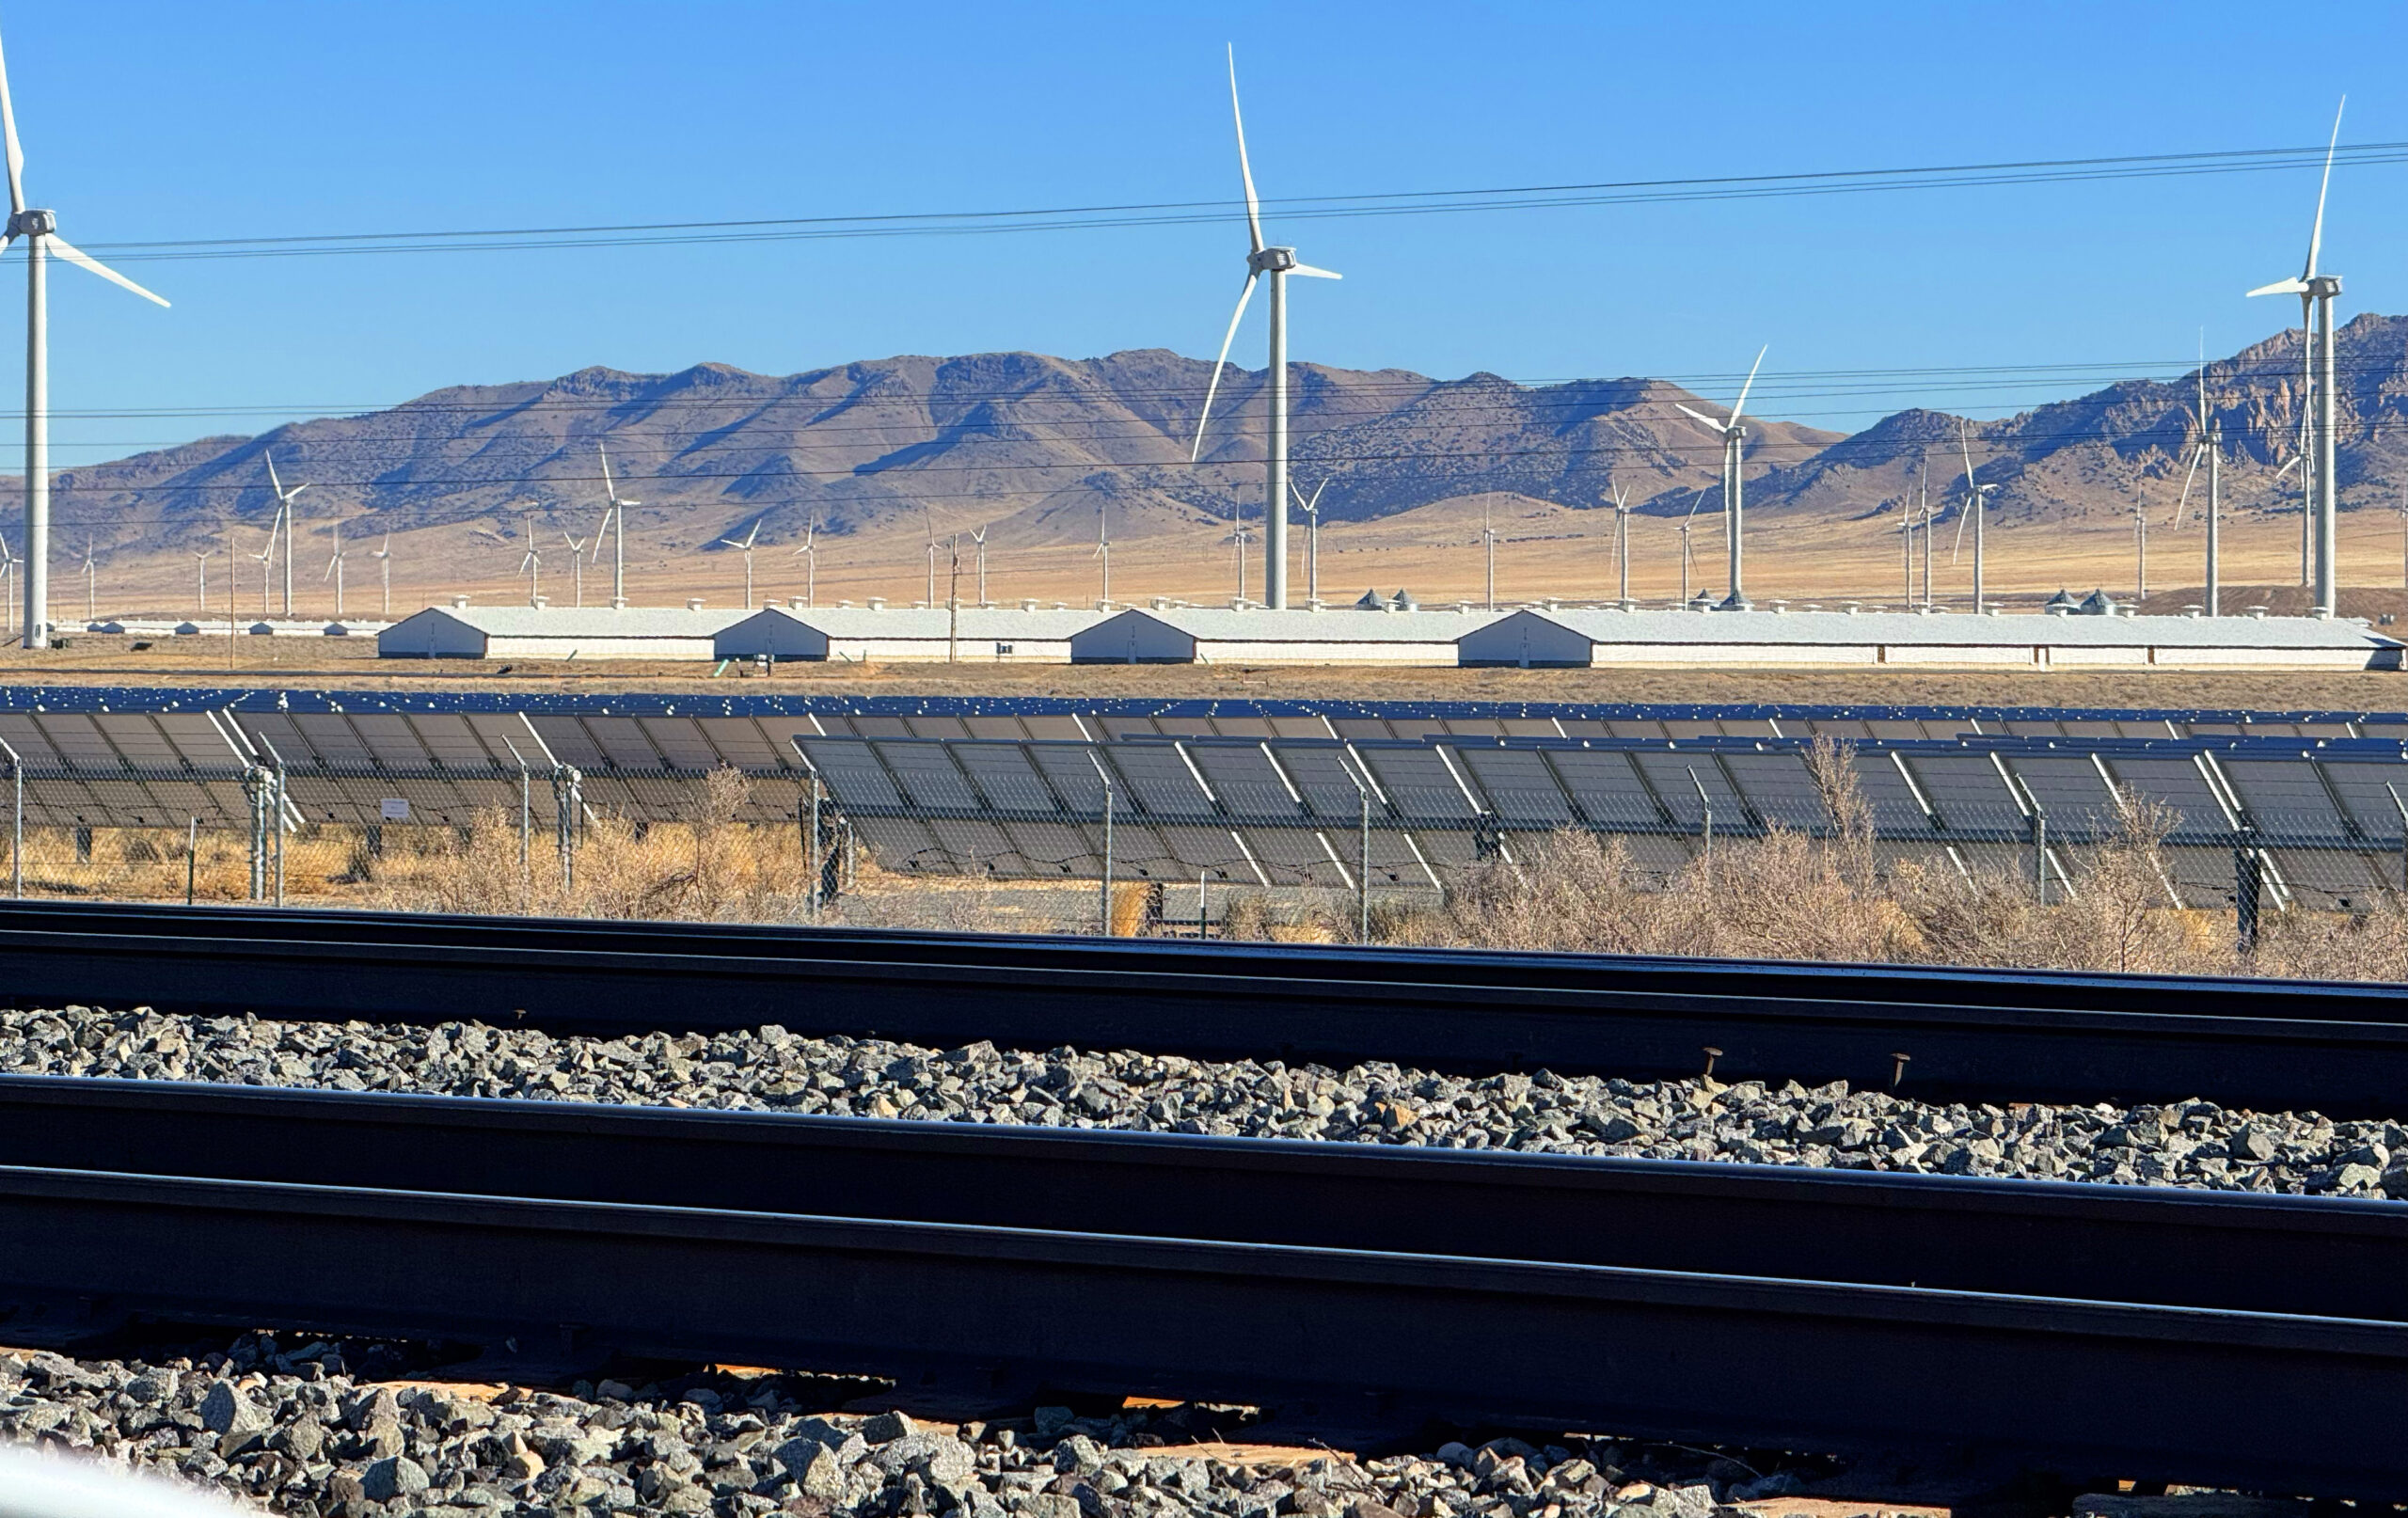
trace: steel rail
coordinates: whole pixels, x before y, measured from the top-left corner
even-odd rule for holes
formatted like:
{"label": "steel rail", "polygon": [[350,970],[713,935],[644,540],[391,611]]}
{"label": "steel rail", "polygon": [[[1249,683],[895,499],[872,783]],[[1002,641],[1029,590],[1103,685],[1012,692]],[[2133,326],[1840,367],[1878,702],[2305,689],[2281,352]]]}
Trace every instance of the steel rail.
{"label": "steel rail", "polygon": [[[2380,1278],[2397,1279],[2408,1210],[2255,1197],[2115,1194],[2108,1189],[1396,1152],[1316,1146],[282,1092],[171,1091],[127,1083],[8,1082],[8,1161],[87,1103],[162,1127],[95,1161],[133,1161],[185,1133],[178,1174],[0,1166],[0,1329],[14,1343],[69,1343],[131,1319],[464,1341],[527,1356],[618,1353],[891,1376],[907,1406],[994,1406],[1062,1390],[1267,1403],[1292,1426],[1390,1430],[1428,1416],[1849,1452],[1948,1444],[2077,1478],[2100,1474],[2392,1499],[2408,1491],[2408,1450],[2384,1435],[2408,1384],[2408,1330]],[[2337,1316],[1816,1278],[1781,1260],[1778,1236],[1718,1264],[1726,1237],[1619,1239],[1728,1208],[1735,1238],[1826,1208],[1869,1233],[1861,1251],[1941,1225],[2028,1227],[2022,1261],[1957,1259],[1963,1270],[2064,1270],[2045,1250],[2089,1228],[2092,1257],[2139,1247],[2178,1292],[2194,1225],[2237,1240],[2258,1273],[2234,1299],[2308,1305],[2280,1272],[2337,1271],[2379,1315]],[[1465,1255],[1436,1210],[1497,1186],[1489,1215],[1538,1214]],[[431,1141],[420,1178],[482,1185],[480,1193],[335,1182],[399,1178],[415,1141]],[[761,1177],[712,1182],[692,1162],[741,1152],[768,1157]],[[1597,1218],[1526,1258],[1505,1257],[1585,1205]],[[202,1165],[312,1170],[309,1183],[190,1173]],[[272,1153],[276,1122],[314,1124],[312,1154]],[[1676,1266],[1579,1257],[1625,1246],[1695,1257]],[[594,1187],[633,1201],[494,1191]],[[658,1145],[632,1176],[605,1177],[611,1162]],[[928,1208],[986,1213],[982,1221],[896,1215]],[[1119,1221],[1110,1211],[1148,1189],[1160,1198]]]}
{"label": "steel rail", "polygon": [[0,992],[16,1006],[143,1005],[198,1014],[431,1023],[469,1019],[566,1034],[731,1031],[776,1022],[799,1033],[880,1036],[945,1048],[988,1038],[1005,1047],[1131,1049],[1207,1058],[1397,1064],[1468,1073],[1535,1067],[1652,1078],[1713,1072],[1718,1079],[1847,1083],[1935,1099],[2083,1101],[2202,1098],[2233,1106],[2396,1116],[2408,1091],[2408,988],[1874,966],[908,933],[657,923],[542,921],[342,912],[11,903],[0,907]]}
{"label": "steel rail", "polygon": [[103,1079],[0,1076],[0,1164],[403,1191],[510,1194],[532,1197],[1501,1257],[2408,1322],[2408,1208],[2388,1202],[2083,1183],[1141,1132]]}

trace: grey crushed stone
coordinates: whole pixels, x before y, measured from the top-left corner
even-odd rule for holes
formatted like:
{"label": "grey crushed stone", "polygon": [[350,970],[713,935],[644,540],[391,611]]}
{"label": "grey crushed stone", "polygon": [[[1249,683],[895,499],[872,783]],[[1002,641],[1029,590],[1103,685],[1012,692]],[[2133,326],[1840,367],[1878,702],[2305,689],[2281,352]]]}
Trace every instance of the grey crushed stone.
{"label": "grey crushed stone", "polygon": [[985,1042],[944,1052],[878,1039],[800,1036],[775,1026],[717,1036],[656,1034],[605,1040],[461,1023],[431,1027],[298,1022],[73,1008],[0,1012],[0,1073],[76,1075],[1195,1133],[2043,1178],[2408,1199],[2408,1128],[2391,1121],[2335,1121],[2314,1113],[2252,1114],[2193,1099],[2116,1107],[1940,1104],[1837,1083],[1816,1088],[1513,1073],[1472,1079],[1370,1063],[1340,1071],[1271,1062],[1210,1062],[1129,1052],[1003,1052]]}
{"label": "grey crushed stone", "polygon": [[[383,1387],[327,1371],[324,1344],[279,1354],[265,1336],[251,1336],[261,1352],[145,1364],[0,1352],[0,1440],[34,1442],[197,1483],[295,1518],[498,1518],[501,1515],[640,1513],[866,1518],[922,1513],[966,1518],[1142,1518],[1186,1512],[1243,1518],[1449,1518],[1472,1513],[1709,1518],[1721,1504],[1798,1491],[1814,1470],[1765,1469],[1710,1452],[1577,1439],[1538,1447],[1512,1438],[1367,1461],[1334,1453],[1264,1469],[1151,1431],[1149,1411],[1085,1419],[1058,1407],[992,1423],[922,1426],[896,1413],[863,1417],[809,1413],[775,1390],[689,1388],[677,1396],[607,1381],[573,1395],[509,1388],[492,1403],[435,1386]],[[240,1425],[255,1416],[259,1431],[235,1447],[219,1424]]]}

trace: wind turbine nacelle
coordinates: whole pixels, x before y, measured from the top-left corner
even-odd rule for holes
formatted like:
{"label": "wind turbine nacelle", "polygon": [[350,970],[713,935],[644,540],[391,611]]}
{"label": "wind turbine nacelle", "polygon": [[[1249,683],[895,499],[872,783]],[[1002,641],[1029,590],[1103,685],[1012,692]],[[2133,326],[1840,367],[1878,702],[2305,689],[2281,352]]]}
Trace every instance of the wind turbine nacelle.
{"label": "wind turbine nacelle", "polygon": [[2307,293],[2312,298],[2330,299],[2338,295],[2342,289],[2342,278],[2337,275],[2317,275],[2306,280]]}
{"label": "wind turbine nacelle", "polygon": [[1299,261],[1292,247],[1268,246],[1249,257],[1250,267],[1257,273],[1281,273],[1296,267]]}
{"label": "wind turbine nacelle", "polygon": [[38,236],[55,233],[57,229],[57,218],[53,211],[40,209],[28,209],[12,214],[7,226],[9,236]]}

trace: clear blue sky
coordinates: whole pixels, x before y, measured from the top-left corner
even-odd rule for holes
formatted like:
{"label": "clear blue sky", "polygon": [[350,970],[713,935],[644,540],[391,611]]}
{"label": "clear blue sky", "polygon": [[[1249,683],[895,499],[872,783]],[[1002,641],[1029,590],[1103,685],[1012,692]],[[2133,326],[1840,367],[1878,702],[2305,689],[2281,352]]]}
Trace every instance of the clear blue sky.
{"label": "clear blue sky", "polygon": [[[2338,44],[2321,58],[2258,8],[2061,4],[1670,7],[1390,3],[1283,8],[965,5],[103,3],[0,9],[32,196],[85,248],[151,240],[1205,200],[1236,194],[1221,47],[1235,40],[1258,179],[1270,198],[2293,146],[2323,140],[2337,95],[2352,94],[2344,142],[2408,139],[2408,11],[2341,3],[2318,13]],[[2314,172],[1310,222],[1271,229],[1346,281],[1298,284],[1292,325],[1297,357],[1454,376],[1483,368],[1516,378],[1726,374],[1770,342],[1768,411],[1846,430],[1915,400],[1990,415],[2090,382],[1963,390],[1946,382],[1779,382],[1780,372],[2081,363],[2110,371],[2235,346],[2279,327],[2296,308],[2240,293],[2297,270],[2315,196]],[[124,262],[177,304],[163,312],[70,268],[53,273],[54,403],[63,410],[166,408],[204,415],[60,420],[62,463],[269,423],[287,413],[386,404],[445,384],[541,378],[591,364],[659,372],[710,359],[777,373],[895,354],[1024,348],[1074,356],[1154,345],[1210,356],[1243,273],[1244,231],[1237,224],[665,247]],[[2344,170],[2335,184],[2326,262],[2348,279],[2343,312],[2408,308],[2393,257],[2408,219],[2400,165]],[[0,353],[22,344],[20,254],[0,264]],[[1261,363],[1259,303],[1237,352]]]}

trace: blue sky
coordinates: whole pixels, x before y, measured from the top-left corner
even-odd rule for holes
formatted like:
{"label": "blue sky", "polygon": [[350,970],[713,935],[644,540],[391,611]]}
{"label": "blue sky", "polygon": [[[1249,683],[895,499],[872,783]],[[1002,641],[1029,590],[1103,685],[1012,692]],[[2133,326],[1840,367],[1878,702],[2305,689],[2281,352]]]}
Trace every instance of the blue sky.
{"label": "blue sky", "polygon": [[[32,196],[85,248],[156,240],[1207,200],[1236,194],[1221,48],[1235,40],[1258,180],[1268,198],[2297,146],[2321,141],[2347,89],[2346,143],[2408,139],[2408,93],[2395,85],[2408,11],[2344,3],[2320,14],[2343,43],[2321,59],[2240,6],[1497,6],[1402,3],[1285,8],[957,5],[106,3],[0,9]],[[1271,231],[1346,281],[1298,285],[1291,325],[1298,358],[1456,376],[1726,375],[1768,342],[1766,411],[1848,431],[1914,401],[1992,416],[2093,382],[1781,379],[1783,374],[2074,363],[2119,372],[2233,347],[2278,328],[2294,308],[2240,293],[2297,270],[2315,195],[2313,171],[1758,200],[1298,222]],[[70,268],[53,274],[54,403],[62,412],[161,409],[176,416],[60,418],[61,463],[269,424],[286,415],[386,404],[445,384],[541,378],[590,364],[658,372],[709,359],[778,373],[885,355],[1025,348],[1075,356],[1155,345],[1210,356],[1243,273],[1239,224],[689,246],[125,261],[177,305],[163,312]],[[2408,309],[2392,256],[2408,219],[2400,164],[2337,174],[2326,241],[2349,312]],[[22,343],[19,254],[0,267],[0,347]],[[1259,303],[1237,353],[1260,364]]]}

